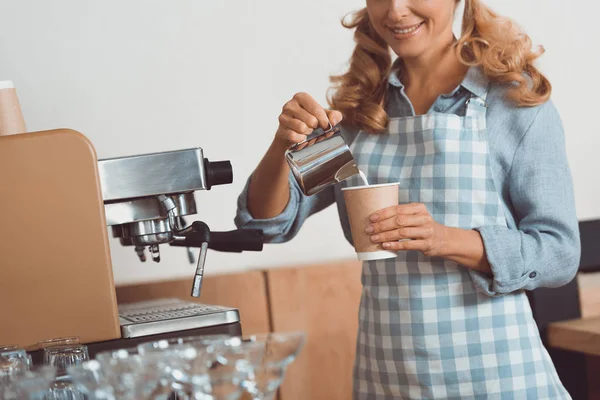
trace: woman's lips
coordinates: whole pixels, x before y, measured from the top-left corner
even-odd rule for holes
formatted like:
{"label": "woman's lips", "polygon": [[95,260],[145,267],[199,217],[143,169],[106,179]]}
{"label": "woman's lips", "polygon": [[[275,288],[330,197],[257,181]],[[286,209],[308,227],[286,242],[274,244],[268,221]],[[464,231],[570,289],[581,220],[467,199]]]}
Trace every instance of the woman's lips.
{"label": "woman's lips", "polygon": [[426,21],[421,21],[423,22],[413,25],[409,26],[397,27],[388,27],[388,28],[396,39],[404,39],[412,37],[419,33],[421,29],[425,22]]}

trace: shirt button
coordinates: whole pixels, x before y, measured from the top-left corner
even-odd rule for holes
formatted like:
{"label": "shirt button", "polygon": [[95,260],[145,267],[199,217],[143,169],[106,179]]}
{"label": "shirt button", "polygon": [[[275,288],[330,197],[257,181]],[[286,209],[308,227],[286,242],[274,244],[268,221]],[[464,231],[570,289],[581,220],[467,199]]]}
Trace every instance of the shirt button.
{"label": "shirt button", "polygon": [[532,272],[529,274],[529,278],[533,279],[534,278],[538,275],[537,274],[534,270],[534,272]]}
{"label": "shirt button", "polygon": [[443,109],[441,107],[437,106],[435,107],[435,111],[440,112],[442,112]]}

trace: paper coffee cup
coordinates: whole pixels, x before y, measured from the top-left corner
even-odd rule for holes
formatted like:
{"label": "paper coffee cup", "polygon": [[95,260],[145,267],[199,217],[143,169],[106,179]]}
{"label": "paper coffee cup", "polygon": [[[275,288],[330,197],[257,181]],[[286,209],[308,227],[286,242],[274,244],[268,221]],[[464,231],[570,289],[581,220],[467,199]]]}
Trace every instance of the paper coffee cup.
{"label": "paper coffee cup", "polygon": [[0,135],[6,135],[22,133],[26,132],[26,128],[21,109],[17,95],[16,90],[12,81],[0,81]]}
{"label": "paper coffee cup", "polygon": [[397,252],[383,249],[380,243],[373,243],[370,238],[371,234],[365,232],[366,227],[372,222],[369,219],[371,214],[387,207],[398,205],[399,198],[398,193],[398,183],[372,185],[342,188],[351,229],[352,237],[357,256],[360,261],[374,260],[392,258],[397,257]]}

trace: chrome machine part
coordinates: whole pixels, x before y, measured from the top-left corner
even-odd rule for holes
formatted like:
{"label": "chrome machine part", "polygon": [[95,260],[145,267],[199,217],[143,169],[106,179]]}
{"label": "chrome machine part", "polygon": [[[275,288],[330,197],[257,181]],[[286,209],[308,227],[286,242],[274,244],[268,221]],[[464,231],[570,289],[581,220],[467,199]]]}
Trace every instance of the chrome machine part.
{"label": "chrome machine part", "polygon": [[[230,161],[209,162],[204,156],[201,147],[190,149],[138,155],[98,160],[98,166],[107,226],[111,226],[114,237],[119,238],[121,245],[133,246],[141,262],[146,260],[145,250],[147,246],[153,261],[160,262],[159,245],[173,242],[176,235],[183,236],[192,233],[182,217],[196,213],[194,194],[195,190],[210,190],[212,186],[233,183],[233,173]],[[209,245],[209,231],[206,226],[206,236],[201,247],[194,280],[193,290],[194,296],[199,296],[202,280],[204,263]],[[188,248],[188,259],[194,263],[194,256]]]}
{"label": "chrome machine part", "polygon": [[203,153],[201,148],[138,155],[99,160],[98,164],[103,198],[104,202],[109,202],[127,199],[193,191],[198,190],[208,190]]}
{"label": "chrome machine part", "polygon": [[[166,218],[169,216],[164,204],[159,200],[160,195],[150,197],[126,200],[127,201],[105,203],[105,210],[107,226],[111,226],[138,221],[149,220],[160,218]],[[193,192],[180,193],[174,194],[167,196],[175,206],[172,210],[172,214],[179,217],[187,215],[196,214],[197,212],[195,200]]]}
{"label": "chrome machine part", "polygon": [[98,160],[98,166],[103,199],[104,203],[127,200],[128,199],[189,192],[200,190],[210,190],[212,186],[233,183],[233,173],[230,161],[209,162],[204,156],[201,147],[192,149],[163,152]]}
{"label": "chrome machine part", "polygon": [[149,251],[152,257],[153,261],[158,262],[160,262],[160,254],[158,244],[154,244],[149,246]]}
{"label": "chrome machine part", "polygon": [[161,203],[168,217],[169,224],[173,233],[177,233],[186,228],[181,225],[182,218],[179,218],[179,214],[177,211],[177,206],[175,202],[171,197],[163,195],[159,195],[158,199]]}
{"label": "chrome machine part", "polygon": [[146,261],[145,248],[144,246],[136,246],[135,249],[136,253],[138,256],[141,262],[145,262]]}
{"label": "chrome machine part", "polygon": [[131,240],[132,244],[138,246],[147,246],[157,244],[169,243],[173,238],[173,232],[168,218],[145,221],[135,222],[122,225],[122,238]]}
{"label": "chrome machine part", "polygon": [[129,223],[117,226],[113,226],[113,236],[120,238],[121,244],[126,245],[135,245],[135,250],[141,262],[146,262],[146,257],[144,252],[145,246],[149,246],[149,251],[153,261],[160,262],[159,244],[168,243],[173,240],[173,233],[168,218],[166,219],[159,219]]}
{"label": "chrome machine part", "polygon": [[202,304],[176,299],[158,299],[149,301],[119,305],[119,316],[123,338],[131,338],[185,330],[240,322],[239,311],[234,308]]}
{"label": "chrome machine part", "polygon": [[[121,239],[121,244],[126,246],[135,245],[135,250],[142,263],[146,260],[143,247],[167,243],[173,241],[173,235],[185,230],[185,225],[182,215],[196,212],[195,201],[193,193],[185,193],[171,196],[159,195],[153,198],[147,198],[113,204],[113,208],[106,207],[112,211],[129,210],[131,214],[123,213],[119,215],[114,211],[112,222],[121,221],[129,221],[137,211],[136,220],[142,216],[153,218],[146,220],[139,220],[112,226],[113,236]],[[159,254],[158,247],[151,249],[151,254]],[[153,260],[159,261],[161,256],[153,256]],[[193,261],[193,253],[191,256],[188,249],[188,258]]]}
{"label": "chrome machine part", "polygon": [[204,271],[204,266],[206,258],[208,247],[208,242],[202,243],[197,263],[197,267],[195,273],[192,287],[191,296],[196,298],[200,297],[203,277]]}

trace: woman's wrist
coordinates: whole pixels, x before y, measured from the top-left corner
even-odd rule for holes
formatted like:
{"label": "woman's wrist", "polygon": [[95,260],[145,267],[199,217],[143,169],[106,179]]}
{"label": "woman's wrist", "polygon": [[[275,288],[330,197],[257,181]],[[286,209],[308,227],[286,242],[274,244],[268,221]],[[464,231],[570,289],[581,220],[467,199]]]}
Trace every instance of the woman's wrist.
{"label": "woman's wrist", "polygon": [[468,268],[480,271],[486,273],[491,273],[491,268],[488,262],[482,237],[479,232],[472,230],[468,230],[444,226],[444,244],[439,254],[440,256],[456,262]]}
{"label": "woman's wrist", "polygon": [[283,156],[288,149],[289,147],[288,143],[284,142],[283,140],[279,139],[276,137],[271,144],[271,148],[275,153],[280,154]]}

